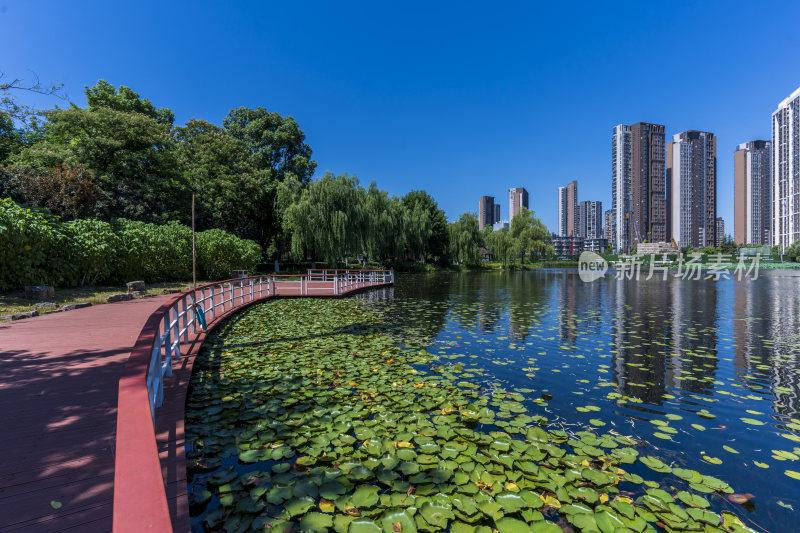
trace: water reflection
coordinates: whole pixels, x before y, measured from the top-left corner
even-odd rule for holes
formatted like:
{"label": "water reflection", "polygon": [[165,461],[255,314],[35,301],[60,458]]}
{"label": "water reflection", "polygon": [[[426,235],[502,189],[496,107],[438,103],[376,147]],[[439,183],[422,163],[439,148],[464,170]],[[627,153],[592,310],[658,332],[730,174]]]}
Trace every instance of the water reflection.
{"label": "water reflection", "polygon": [[[478,366],[488,386],[532,391],[531,401],[546,392],[554,398],[545,405],[530,403],[530,411],[560,422],[586,427],[598,411],[587,411],[586,406],[596,406],[604,421],[622,433],[631,434],[653,446],[656,454],[683,466],[721,477],[739,490],[757,495],[753,519],[770,531],[785,530],[792,513],[777,500],[800,510],[800,482],[783,474],[787,470],[800,471],[800,425],[800,404],[800,272],[762,272],[758,280],[684,280],[680,279],[618,280],[609,275],[592,283],[582,282],[574,270],[544,270],[524,273],[401,275],[390,310],[390,320],[399,328],[430,339],[430,350],[444,355],[469,357],[463,360]],[[774,449],[798,456],[798,460],[776,456]]]}

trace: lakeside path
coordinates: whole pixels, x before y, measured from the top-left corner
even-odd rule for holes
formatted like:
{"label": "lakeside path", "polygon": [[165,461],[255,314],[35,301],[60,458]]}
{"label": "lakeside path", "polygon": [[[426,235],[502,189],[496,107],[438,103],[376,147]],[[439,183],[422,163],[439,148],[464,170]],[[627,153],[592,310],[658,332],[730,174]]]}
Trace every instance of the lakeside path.
{"label": "lakeside path", "polygon": [[[111,531],[114,506],[114,490],[119,383],[134,346],[150,316],[177,295],[173,294],[91,307],[0,324],[0,473],[0,532]],[[183,427],[185,397],[195,356],[207,334],[199,331],[184,346],[183,357],[173,360],[174,376],[164,383],[164,407],[159,408],[156,418],[156,440],[173,531],[189,531]],[[333,281],[308,281],[304,291],[296,281],[279,285],[274,296],[264,296],[217,314],[211,329],[242,307],[277,297],[344,297],[357,292],[390,286],[393,282],[384,280],[355,283],[336,294]],[[137,531],[140,518],[133,515],[119,522],[124,531]],[[126,412],[121,421],[128,427],[130,414]],[[214,300],[219,306],[225,295],[218,294]],[[136,498],[149,497],[132,491]]]}
{"label": "lakeside path", "polygon": [[118,383],[132,347],[150,315],[174,294],[91,307],[0,324],[0,502],[0,531],[111,531],[112,513]]}

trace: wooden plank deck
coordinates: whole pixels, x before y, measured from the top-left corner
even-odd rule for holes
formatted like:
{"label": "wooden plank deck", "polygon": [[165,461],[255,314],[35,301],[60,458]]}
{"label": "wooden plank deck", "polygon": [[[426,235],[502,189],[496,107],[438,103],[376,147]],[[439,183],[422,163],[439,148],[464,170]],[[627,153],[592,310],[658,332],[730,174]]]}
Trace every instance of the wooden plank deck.
{"label": "wooden plank deck", "polygon": [[[92,307],[0,324],[0,509],[0,531],[71,531],[103,532],[112,530],[113,493],[118,383],[132,347],[148,317],[173,295],[168,295]],[[174,362],[174,376],[166,381],[164,406],[157,410],[157,440],[173,525],[176,531],[189,531],[186,491],[183,424],[185,396],[194,358],[205,335],[200,334],[181,350],[189,355]],[[333,296],[333,282],[313,281],[308,284],[308,297]],[[279,287],[278,297],[301,297],[299,285]],[[60,502],[61,508],[54,509],[50,502]]]}

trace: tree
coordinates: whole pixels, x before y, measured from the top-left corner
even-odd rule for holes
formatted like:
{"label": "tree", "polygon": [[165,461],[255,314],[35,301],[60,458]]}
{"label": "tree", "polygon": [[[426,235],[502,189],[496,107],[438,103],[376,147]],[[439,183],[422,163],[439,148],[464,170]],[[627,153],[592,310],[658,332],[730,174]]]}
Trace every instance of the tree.
{"label": "tree", "polygon": [[553,248],[550,243],[551,235],[544,224],[526,207],[522,207],[512,220],[510,226],[510,233],[515,242],[513,248],[520,258],[521,264],[524,264],[524,258],[530,253],[536,253],[540,255],[547,255],[553,253]]}
{"label": "tree", "polygon": [[[143,102],[146,114],[97,105],[84,108],[57,109],[43,112],[48,122],[43,126],[44,140],[28,147],[12,158],[14,162],[37,169],[72,167],[82,165],[96,173],[96,181],[103,193],[96,205],[95,215],[106,220],[119,217],[148,221],[187,220],[189,215],[188,189],[178,169],[169,125],[163,122],[164,111],[150,112]],[[85,92],[98,102],[124,108],[103,88],[99,96],[87,88]],[[131,94],[124,92],[123,102],[131,108]]]}
{"label": "tree", "polygon": [[89,216],[95,211],[97,202],[102,193],[95,182],[94,173],[79,165],[65,168],[50,168],[36,169],[28,167],[10,165],[0,169],[0,197],[9,197],[18,203],[33,207],[46,209],[63,220],[72,220]]}
{"label": "tree", "polygon": [[794,262],[800,261],[800,240],[796,241],[790,246],[785,249],[785,255],[791,258]]}
{"label": "tree", "polygon": [[409,237],[407,248],[411,255],[415,257],[420,257],[423,262],[428,259],[442,257],[448,248],[448,236],[447,223],[444,211],[439,208],[437,203],[429,194],[422,190],[408,192],[402,199],[407,215],[407,229]]}
{"label": "tree", "polygon": [[233,137],[246,143],[250,149],[250,161],[256,169],[270,171],[269,175],[273,180],[282,181],[290,175],[294,176],[302,183],[309,183],[317,164],[311,160],[312,149],[305,142],[305,134],[291,116],[284,117],[277,113],[269,111],[262,107],[255,109],[240,106],[230,111],[223,121],[223,126]]}
{"label": "tree", "polygon": [[0,165],[11,155],[19,151],[22,146],[22,137],[19,131],[15,128],[12,119],[5,113],[0,110]]}
{"label": "tree", "polygon": [[287,215],[287,223],[292,232],[292,253],[298,260],[308,256],[324,258],[331,266],[336,265],[337,259],[359,254],[364,250],[365,218],[363,212],[365,192],[359,184],[358,179],[344,174],[336,177],[328,171],[323,178],[311,183],[303,192],[299,201],[291,206]]}
{"label": "tree", "polygon": [[367,257],[376,259],[381,263],[386,260],[401,254],[406,242],[404,209],[402,203],[396,198],[390,198],[387,192],[378,189],[377,184],[373,181],[368,188],[364,202],[365,231],[364,236],[364,252]]}
{"label": "tree", "polygon": [[118,90],[101,78],[96,85],[90,88],[85,86],[85,92],[89,109],[107,108],[127,113],[134,113],[144,115],[156,119],[159,123],[171,126],[174,121],[174,114],[169,108],[156,108],[149,100],[141,98],[138,93],[125,86],[120,86]]}
{"label": "tree", "polygon": [[197,207],[196,212],[197,227],[200,231],[212,228],[222,229],[241,237],[260,241],[259,214],[252,207],[265,204],[264,196],[270,196],[269,192],[260,188],[249,160],[249,149],[244,142],[234,139],[226,130],[205,121],[192,119],[183,127],[175,128],[174,134],[177,163],[184,181],[196,196]]}
{"label": "tree", "polygon": [[475,265],[479,263],[480,259],[479,248],[481,244],[481,237],[478,229],[479,225],[477,216],[473,213],[465,213],[460,216],[459,220],[453,223],[448,226],[450,257],[461,263],[468,265]]}
{"label": "tree", "polygon": [[485,242],[487,247],[492,253],[495,259],[500,261],[505,268],[509,265],[513,244],[513,240],[508,229],[504,227],[496,231],[488,232],[485,238]]}

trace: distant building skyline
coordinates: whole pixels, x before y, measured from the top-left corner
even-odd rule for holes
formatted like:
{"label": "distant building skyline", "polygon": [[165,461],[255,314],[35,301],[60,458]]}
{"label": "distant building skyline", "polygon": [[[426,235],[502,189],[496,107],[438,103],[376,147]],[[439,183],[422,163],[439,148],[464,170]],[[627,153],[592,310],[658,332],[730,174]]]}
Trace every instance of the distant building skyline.
{"label": "distant building skyline", "polygon": [[772,175],[771,171],[772,159],[772,142],[764,140],[756,140],[739,144],[734,154],[734,241],[738,244],[772,244]]}
{"label": "distant building skyline", "polygon": [[717,217],[715,226],[716,230],[716,242],[718,247],[724,241],[725,235],[725,225],[723,217]]}

